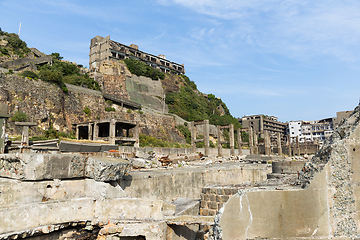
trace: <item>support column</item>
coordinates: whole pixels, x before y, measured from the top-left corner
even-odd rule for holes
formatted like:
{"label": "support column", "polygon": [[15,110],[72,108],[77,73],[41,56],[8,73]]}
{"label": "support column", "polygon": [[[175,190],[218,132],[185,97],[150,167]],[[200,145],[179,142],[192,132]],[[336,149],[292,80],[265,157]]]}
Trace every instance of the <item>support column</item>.
{"label": "support column", "polygon": [[265,131],[264,135],[265,139],[264,137],[265,151],[265,155],[270,155],[270,142],[269,135],[268,131]]}
{"label": "support column", "polygon": [[195,153],[196,151],[196,142],[195,144],[196,136],[196,131],[194,121],[192,121],[191,124],[191,144],[192,152]]}
{"label": "support column", "polygon": [[281,156],[282,154],[281,139],[281,135],[279,131],[277,135],[277,140],[278,154],[279,155]]}
{"label": "support column", "polygon": [[305,150],[305,154],[308,154],[307,144],[306,137],[304,137]]}
{"label": "support column", "polygon": [[249,134],[248,132],[249,138],[249,143],[250,155],[253,155],[254,154],[253,141],[253,134],[252,127],[249,128]]}
{"label": "support column", "polygon": [[93,139],[94,141],[98,140],[99,134],[99,128],[98,123],[95,122],[94,125],[94,130]]}
{"label": "support column", "polygon": [[242,143],[241,130],[239,129],[237,129],[237,135],[238,151],[238,155],[242,155],[243,154],[242,151]]}
{"label": "support column", "polygon": [[218,156],[221,157],[222,157],[222,147],[221,142],[222,134],[220,126],[218,124],[217,129],[218,140],[217,142],[218,152]]}
{"label": "support column", "polygon": [[134,146],[135,148],[139,148],[139,128],[140,130],[139,122],[138,122],[134,130],[134,137],[136,141],[135,140]]}
{"label": "support column", "polygon": [[79,127],[80,126],[76,125],[76,139],[79,140]]}
{"label": "support column", "polygon": [[210,155],[209,140],[209,120],[204,120],[204,142],[205,152],[205,156],[209,156]]}
{"label": "support column", "polygon": [[229,130],[230,146],[230,156],[235,156],[234,140],[234,125],[232,124],[230,124]]}
{"label": "support column", "polygon": [[109,140],[110,144],[115,145],[115,128],[116,124],[115,119],[111,119],[109,125]]}
{"label": "support column", "polygon": [[92,140],[93,139],[92,134],[93,133],[92,130],[92,123],[89,123],[88,126],[88,140]]}
{"label": "support column", "polygon": [[254,130],[254,154],[258,154],[259,150],[258,152],[258,132],[257,134],[256,130]]}
{"label": "support column", "polygon": [[288,135],[287,140],[287,144],[289,156],[290,158],[292,156],[291,141],[290,135]]}
{"label": "support column", "polygon": [[29,126],[23,126],[22,133],[22,137],[21,144],[25,146],[29,146]]}
{"label": "support column", "polygon": [[29,127],[32,126],[37,126],[37,123],[33,122],[15,122],[15,125],[20,126],[22,126],[23,127],[22,132],[22,136],[21,145],[24,146],[29,146]]}
{"label": "support column", "polygon": [[297,136],[296,139],[296,144],[297,156],[300,156],[300,151],[299,140],[299,136]]}

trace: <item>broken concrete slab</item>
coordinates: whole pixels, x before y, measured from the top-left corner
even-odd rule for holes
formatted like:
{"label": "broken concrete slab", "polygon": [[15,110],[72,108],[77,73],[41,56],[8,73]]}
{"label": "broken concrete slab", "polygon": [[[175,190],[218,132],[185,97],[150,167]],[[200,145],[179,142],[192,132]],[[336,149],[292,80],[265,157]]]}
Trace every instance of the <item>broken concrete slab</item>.
{"label": "broken concrete slab", "polygon": [[87,157],[85,167],[85,177],[94,179],[97,181],[115,181],[121,179],[130,172],[130,162],[126,160],[116,158],[102,157]]}
{"label": "broken concrete slab", "polygon": [[130,163],[126,160],[116,158],[100,157],[89,157],[80,155],[60,154],[38,154],[33,153],[29,154],[0,154],[0,177],[10,178],[29,181],[30,180],[70,179],[75,178],[91,178],[100,181],[108,181],[117,180],[128,174],[130,170]]}

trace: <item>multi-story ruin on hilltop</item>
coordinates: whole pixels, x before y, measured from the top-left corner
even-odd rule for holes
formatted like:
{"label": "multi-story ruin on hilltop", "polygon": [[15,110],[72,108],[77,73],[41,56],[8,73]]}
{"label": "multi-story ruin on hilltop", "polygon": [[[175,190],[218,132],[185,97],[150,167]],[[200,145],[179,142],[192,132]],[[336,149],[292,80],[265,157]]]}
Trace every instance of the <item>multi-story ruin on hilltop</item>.
{"label": "multi-story ruin on hilltop", "polygon": [[260,114],[261,115],[257,115],[245,116],[241,118],[238,118],[239,123],[245,128],[251,128],[255,131],[259,133],[260,133],[259,137],[264,137],[264,131],[269,131],[270,135],[275,135],[278,133],[280,133],[282,137],[286,135],[286,130],[287,124],[285,123],[279,122],[277,117],[273,116],[269,116]]}
{"label": "multi-story ruin on hilltop", "polygon": [[121,60],[129,58],[140,60],[148,64],[154,68],[160,70],[161,72],[173,74],[184,74],[185,72],[184,64],[180,64],[167,60],[165,55],[160,55],[156,56],[139,50],[137,45],[133,44],[129,46],[110,40],[110,35],[106,37],[97,36],[91,39],[90,52],[89,56],[90,58],[89,64],[90,70],[94,71],[99,69],[100,63],[104,61],[113,60]]}

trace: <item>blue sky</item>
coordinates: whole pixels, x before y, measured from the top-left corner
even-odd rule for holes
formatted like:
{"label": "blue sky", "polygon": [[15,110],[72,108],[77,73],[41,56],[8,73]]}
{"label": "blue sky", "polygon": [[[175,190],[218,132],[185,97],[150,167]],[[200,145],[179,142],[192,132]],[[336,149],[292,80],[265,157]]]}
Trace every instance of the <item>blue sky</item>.
{"label": "blue sky", "polygon": [[34,0],[0,0],[0,26],[3,31],[18,33],[20,21],[22,24],[20,38],[26,41],[29,47],[35,47],[45,53],[59,52],[65,59],[88,66],[88,59],[90,40],[97,35],[104,36],[110,35],[111,39],[127,45],[137,44],[140,50],[156,55],[163,54],[171,61],[185,64],[186,75],[197,84],[200,91],[221,97],[235,117],[254,114],[264,114],[278,116],[280,121],[301,120],[313,120],[335,116],[337,111],[352,110],[360,101],[360,1],[346,0],[269,0],[265,1],[253,0],[159,0],[148,1],[140,0],[125,1],[121,0],[93,1],[62,0],[58,1]]}

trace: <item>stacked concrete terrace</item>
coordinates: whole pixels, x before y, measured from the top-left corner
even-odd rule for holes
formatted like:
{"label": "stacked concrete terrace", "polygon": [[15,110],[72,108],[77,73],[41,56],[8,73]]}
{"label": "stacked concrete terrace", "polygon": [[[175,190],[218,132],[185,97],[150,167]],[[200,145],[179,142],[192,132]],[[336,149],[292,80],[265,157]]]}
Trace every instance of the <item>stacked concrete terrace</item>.
{"label": "stacked concrete terrace", "polygon": [[100,63],[104,61],[115,60],[113,61],[129,58],[140,60],[148,64],[154,68],[159,70],[165,73],[180,74],[184,74],[185,72],[184,64],[180,64],[170,61],[166,59],[165,55],[156,56],[139,50],[137,45],[133,44],[129,46],[110,40],[110,36],[105,37],[97,36],[91,39],[90,52],[89,56],[90,58],[89,67],[90,65],[90,70],[94,70],[99,69]]}
{"label": "stacked concrete terrace", "polygon": [[100,140],[109,141],[111,145],[118,143],[122,145],[132,144],[136,147],[139,147],[139,123],[135,121],[126,120],[122,119],[106,119],[104,120],[100,120],[94,121],[75,124],[74,125],[76,129],[76,137],[78,140],[83,139],[91,140],[95,141]]}

